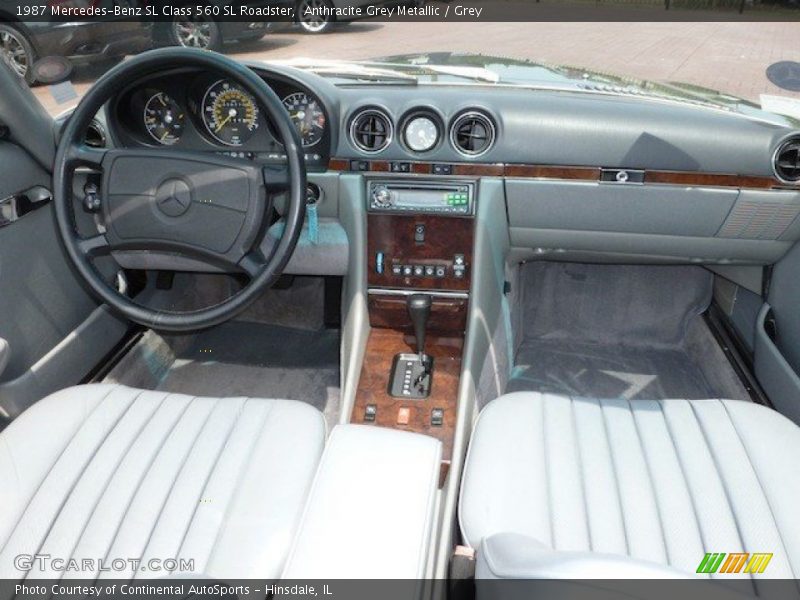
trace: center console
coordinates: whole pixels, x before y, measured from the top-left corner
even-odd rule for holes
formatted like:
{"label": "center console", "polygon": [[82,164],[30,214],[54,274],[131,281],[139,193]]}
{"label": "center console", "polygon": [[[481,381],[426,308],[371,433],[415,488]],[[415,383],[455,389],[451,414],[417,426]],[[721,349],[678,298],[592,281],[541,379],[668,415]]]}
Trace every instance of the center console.
{"label": "center console", "polygon": [[477,182],[469,179],[434,181],[413,177],[367,179],[367,263],[368,308],[371,328],[357,391],[351,422],[423,433],[442,441],[442,483],[446,476],[452,451],[471,276]]}

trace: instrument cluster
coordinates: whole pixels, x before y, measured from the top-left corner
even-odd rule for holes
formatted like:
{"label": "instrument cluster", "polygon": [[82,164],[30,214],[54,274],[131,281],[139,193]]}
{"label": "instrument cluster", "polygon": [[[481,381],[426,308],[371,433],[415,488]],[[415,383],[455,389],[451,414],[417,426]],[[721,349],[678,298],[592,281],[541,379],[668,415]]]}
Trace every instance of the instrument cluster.
{"label": "instrument cluster", "polygon": [[[117,132],[124,145],[141,145],[153,147],[172,147],[185,150],[236,151],[280,153],[282,146],[275,129],[252,95],[235,83],[203,74],[183,73],[179,75],[154,77],[134,85],[122,92],[112,107],[113,121],[118,125]],[[329,143],[329,118],[320,99],[310,91],[293,84],[281,81],[267,82],[278,95],[297,130],[305,150],[316,155],[326,154]]]}

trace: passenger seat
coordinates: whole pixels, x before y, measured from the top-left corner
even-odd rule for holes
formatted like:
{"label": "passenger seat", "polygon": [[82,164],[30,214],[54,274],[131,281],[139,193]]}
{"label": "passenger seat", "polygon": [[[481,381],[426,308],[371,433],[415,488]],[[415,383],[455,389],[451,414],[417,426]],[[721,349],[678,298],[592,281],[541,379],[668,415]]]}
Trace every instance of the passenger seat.
{"label": "passenger seat", "polygon": [[694,576],[706,553],[769,553],[773,555],[760,577],[791,579],[800,576],[800,428],[775,411],[749,402],[721,400],[600,400],[527,392],[504,395],[488,404],[479,416],[472,438],[462,483],[459,518],[463,539],[478,552],[477,578],[574,579],[603,578],[664,578]]}

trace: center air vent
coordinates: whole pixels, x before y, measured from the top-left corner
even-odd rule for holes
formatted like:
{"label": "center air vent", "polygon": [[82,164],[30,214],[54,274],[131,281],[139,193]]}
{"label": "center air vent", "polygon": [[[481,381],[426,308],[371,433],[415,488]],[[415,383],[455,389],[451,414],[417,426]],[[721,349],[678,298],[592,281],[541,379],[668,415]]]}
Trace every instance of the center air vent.
{"label": "center air vent", "polygon": [[783,181],[792,183],[800,181],[800,137],[796,137],[785,141],[776,152],[774,162],[774,167],[777,177]]}
{"label": "center air vent", "polygon": [[353,144],[362,151],[369,154],[378,153],[387,147],[392,140],[393,128],[391,120],[384,112],[377,109],[365,109],[356,114],[351,121],[350,130],[350,137]]}
{"label": "center air vent", "polygon": [[459,153],[469,156],[478,156],[488,151],[492,146],[495,140],[495,127],[491,119],[481,112],[469,111],[456,118],[451,127],[450,135],[453,146]]}

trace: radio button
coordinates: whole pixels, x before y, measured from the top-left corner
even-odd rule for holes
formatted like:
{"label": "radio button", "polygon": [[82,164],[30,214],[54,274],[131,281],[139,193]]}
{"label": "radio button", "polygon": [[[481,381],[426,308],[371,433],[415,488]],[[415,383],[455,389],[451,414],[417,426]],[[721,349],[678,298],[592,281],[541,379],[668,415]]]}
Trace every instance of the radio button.
{"label": "radio button", "polygon": [[440,265],[435,267],[435,276],[438,278],[442,278],[446,277],[447,269],[445,266]]}
{"label": "radio button", "polygon": [[385,187],[379,187],[374,190],[372,195],[373,205],[379,207],[384,208],[388,207],[392,205],[392,195],[390,190]]}
{"label": "radio button", "polygon": [[403,275],[407,277],[410,277],[413,273],[413,269],[411,265],[404,265],[402,269],[403,269]]}
{"label": "radio button", "polygon": [[425,266],[425,276],[427,277],[431,277],[435,276],[435,270],[434,266],[430,265],[426,265],[428,266]]}
{"label": "radio button", "polygon": [[413,268],[413,272],[414,276],[420,277],[423,276],[424,272],[424,267],[421,265],[414,265]]}

